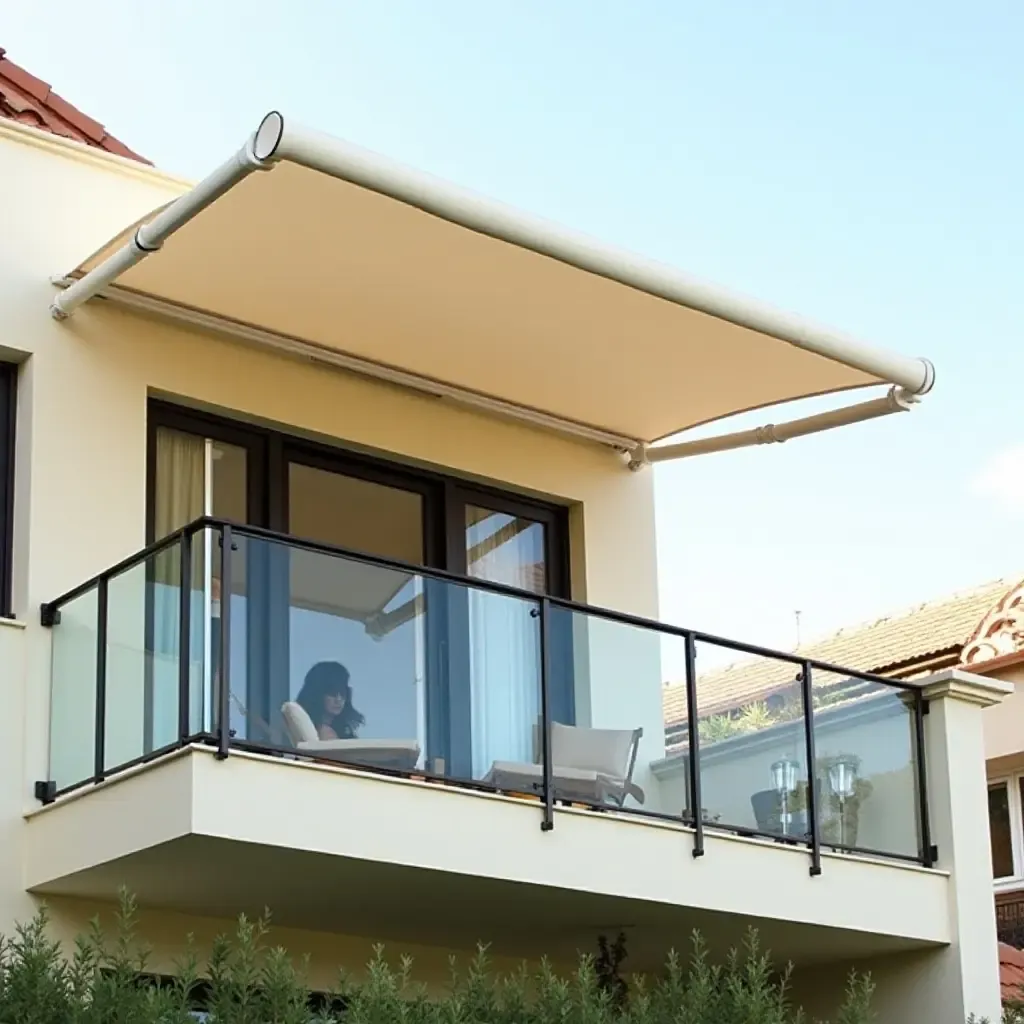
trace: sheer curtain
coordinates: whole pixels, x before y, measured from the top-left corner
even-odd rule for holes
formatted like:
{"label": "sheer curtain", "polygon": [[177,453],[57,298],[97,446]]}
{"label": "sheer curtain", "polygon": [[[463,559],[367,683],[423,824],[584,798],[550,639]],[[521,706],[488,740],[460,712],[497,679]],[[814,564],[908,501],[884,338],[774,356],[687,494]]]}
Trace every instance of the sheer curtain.
{"label": "sheer curtain", "polygon": [[[533,761],[534,755],[533,731],[540,712],[540,668],[539,619],[531,613],[537,605],[524,599],[470,589],[468,598],[471,683],[473,772],[476,779],[484,776],[495,760]],[[543,524],[471,508],[467,510],[467,568],[469,577],[508,584],[540,594],[544,591]]]}
{"label": "sheer curtain", "polygon": [[[202,437],[159,427],[156,433],[154,515],[155,539],[159,539],[203,515],[205,510],[206,440]],[[153,595],[153,745],[157,748],[173,741],[178,735],[178,680],[177,675],[180,571],[179,550],[175,547],[156,558]],[[189,657],[192,667],[190,693],[192,730],[197,731],[202,719],[202,653],[205,647],[204,622],[204,567],[203,538],[201,534],[194,538],[191,579],[183,582],[191,591],[191,639]]]}

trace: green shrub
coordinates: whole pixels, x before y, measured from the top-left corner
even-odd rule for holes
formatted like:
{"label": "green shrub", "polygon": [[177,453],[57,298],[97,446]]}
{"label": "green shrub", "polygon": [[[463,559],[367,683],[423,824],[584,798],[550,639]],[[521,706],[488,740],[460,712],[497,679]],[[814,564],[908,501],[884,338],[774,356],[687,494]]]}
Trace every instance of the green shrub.
{"label": "green shrub", "polygon": [[[241,918],[234,934],[215,941],[205,969],[203,1010],[210,1024],[421,1024],[798,1024],[806,1019],[788,1000],[789,970],[778,975],[753,934],[720,965],[712,962],[698,934],[692,938],[692,955],[686,964],[672,953],[660,977],[625,981],[617,972],[625,949],[604,946],[601,960],[583,956],[573,976],[561,978],[548,964],[503,975],[493,972],[483,948],[463,971],[453,964],[448,994],[431,998],[412,979],[412,963],[406,958],[393,967],[379,947],[358,983],[342,973],[335,992],[315,1000],[308,989],[305,963],[296,964],[283,949],[267,947],[267,920],[251,922]],[[67,956],[48,936],[45,910],[10,939],[0,939],[0,1024],[193,1024],[200,981],[197,959],[190,942],[173,979],[156,979],[149,969],[148,950],[137,940],[134,902],[124,898],[113,935],[107,936],[96,923]],[[852,974],[833,1024],[868,1024],[872,1019],[870,978]]]}
{"label": "green shrub", "polygon": [[[1011,1002],[1004,1003],[1000,1020],[1000,1024],[1024,1024],[1024,1001],[1015,1000]],[[966,1024],[991,1024],[989,1018],[979,1018],[973,1014],[968,1019]]]}

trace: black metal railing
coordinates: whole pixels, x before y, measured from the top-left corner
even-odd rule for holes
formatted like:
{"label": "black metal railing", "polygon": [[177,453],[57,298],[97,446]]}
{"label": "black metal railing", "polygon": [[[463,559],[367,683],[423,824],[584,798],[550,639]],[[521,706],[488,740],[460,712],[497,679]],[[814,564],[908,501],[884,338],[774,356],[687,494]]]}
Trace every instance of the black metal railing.
{"label": "black metal railing", "polygon": [[[36,787],[45,801],[191,744],[208,744],[224,759],[236,748],[539,798],[542,829],[553,829],[560,804],[672,820],[693,830],[693,857],[704,854],[706,830],[722,830],[808,848],[814,874],[819,874],[823,848],[933,864],[924,758],[924,698],[916,686],[816,660],[591,606],[207,517],[197,520],[41,607],[42,623],[54,629],[49,778]],[[707,647],[757,659],[755,685],[740,693],[703,693],[697,674],[699,656]],[[661,706],[662,661],[676,655],[685,677],[685,715],[677,748],[666,751]],[[293,650],[309,661],[345,662],[343,685],[334,666],[334,694],[310,684],[292,692]],[[343,708],[317,719],[327,697]],[[362,717],[379,735],[360,740]]]}

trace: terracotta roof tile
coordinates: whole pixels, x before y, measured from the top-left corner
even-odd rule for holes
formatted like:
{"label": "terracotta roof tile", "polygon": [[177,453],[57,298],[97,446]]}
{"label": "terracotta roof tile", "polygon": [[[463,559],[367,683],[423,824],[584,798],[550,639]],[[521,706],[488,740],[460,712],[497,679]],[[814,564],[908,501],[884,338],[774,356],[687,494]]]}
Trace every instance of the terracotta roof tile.
{"label": "terracotta roof tile", "polygon": [[133,151],[119,140],[108,134],[103,125],[89,117],[52,91],[49,85],[7,59],[4,49],[0,48],[0,116],[125,157],[147,164],[152,163]]}
{"label": "terracotta roof tile", "polygon": [[[795,653],[848,668],[895,676],[913,676],[913,665],[929,656],[949,655],[954,664],[959,657],[960,651],[989,611],[1013,586],[1013,579],[1000,579],[973,589],[920,605],[906,612],[880,618],[872,622],[843,629],[828,638],[799,647]],[[793,684],[796,669],[791,664],[758,658],[742,660],[726,668],[702,674],[698,679],[698,702],[701,715],[721,710],[766,697]],[[667,726],[684,721],[687,715],[685,689],[682,683],[667,684],[663,693],[664,718]]]}
{"label": "terracotta roof tile", "polygon": [[1019,950],[1005,943],[999,942],[999,967],[1001,994],[1003,1002],[1019,1001],[1024,1000],[1024,951]]}

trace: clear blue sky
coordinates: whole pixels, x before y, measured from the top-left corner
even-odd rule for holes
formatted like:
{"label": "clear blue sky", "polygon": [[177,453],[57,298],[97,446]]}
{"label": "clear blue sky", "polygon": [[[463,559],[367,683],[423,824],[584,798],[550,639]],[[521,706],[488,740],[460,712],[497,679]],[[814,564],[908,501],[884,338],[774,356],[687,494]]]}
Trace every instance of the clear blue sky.
{"label": "clear blue sky", "polygon": [[[916,412],[780,446],[693,460],[657,469],[662,615],[669,620],[787,648],[794,642],[794,610],[801,609],[804,638],[1000,575],[1024,575],[1023,287],[1024,191],[1024,5],[1018,0],[864,0],[857,4],[740,0],[727,4],[588,0],[301,2],[52,0],[6,6],[0,30],[8,54],[165,169],[199,177],[232,150],[270,108],[517,205],[898,351],[930,356],[938,366],[938,388]],[[624,366],[632,386],[643,388],[643,376]],[[623,557],[629,557],[629,524],[623,522]]]}

